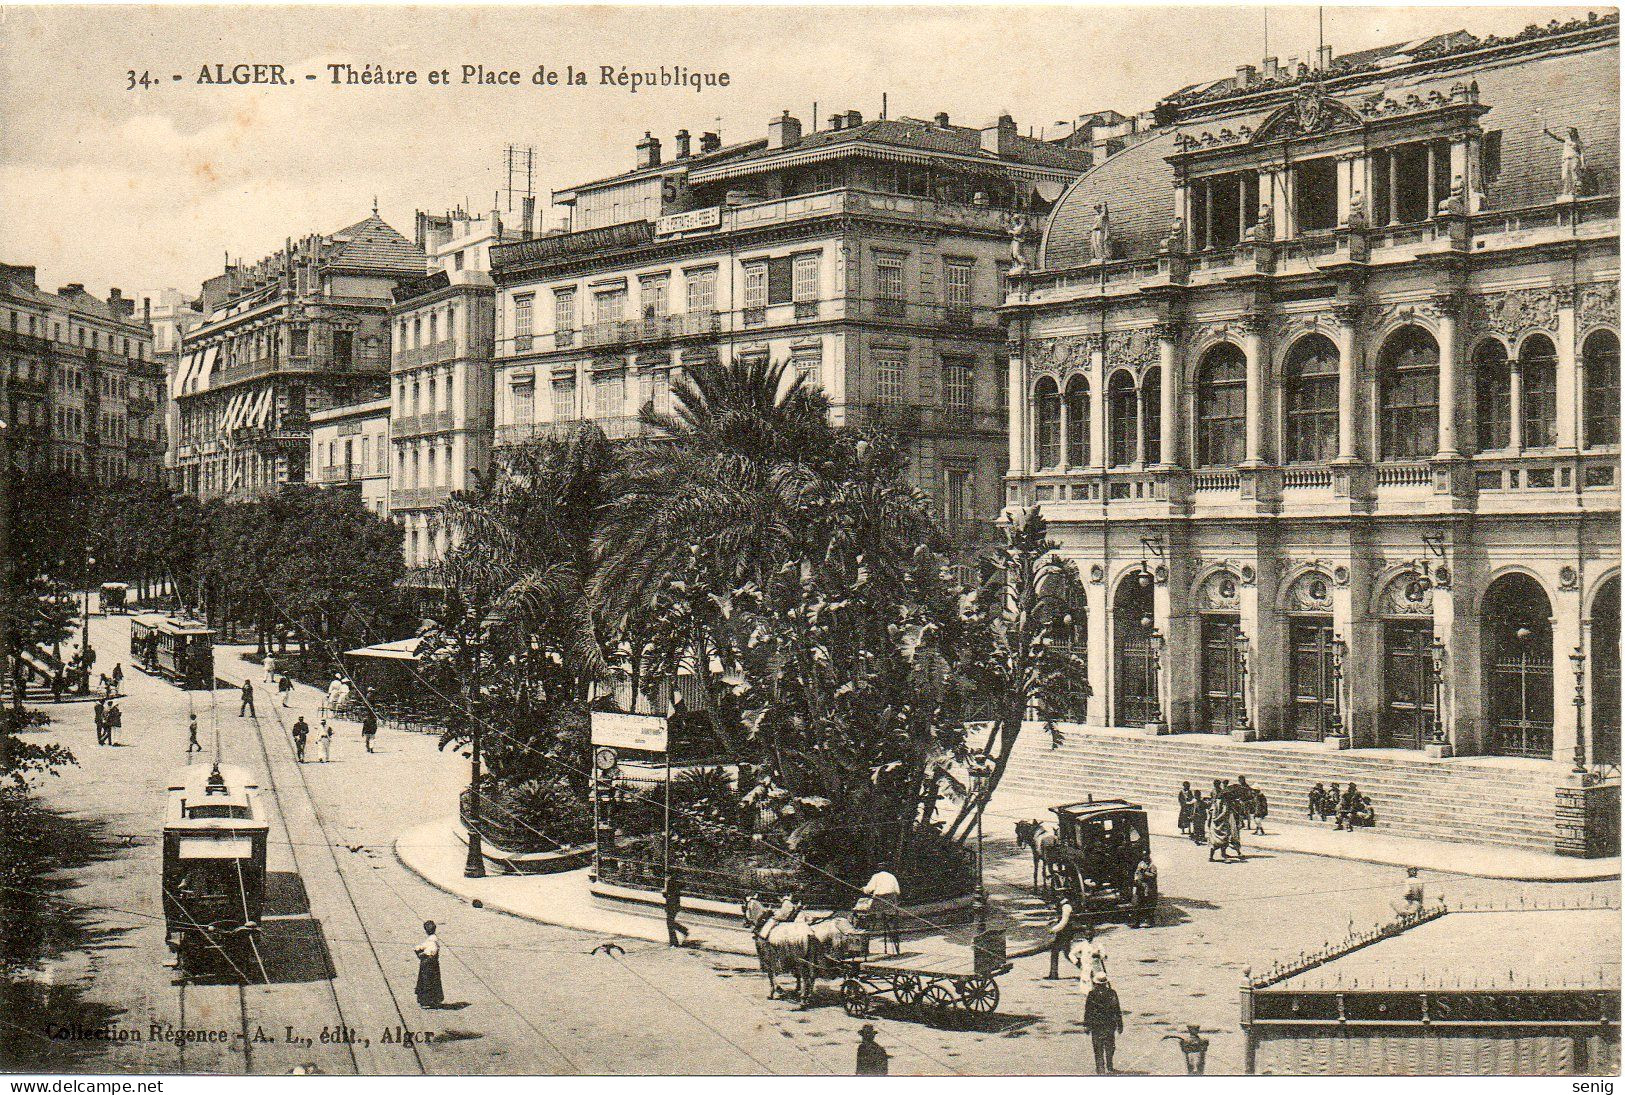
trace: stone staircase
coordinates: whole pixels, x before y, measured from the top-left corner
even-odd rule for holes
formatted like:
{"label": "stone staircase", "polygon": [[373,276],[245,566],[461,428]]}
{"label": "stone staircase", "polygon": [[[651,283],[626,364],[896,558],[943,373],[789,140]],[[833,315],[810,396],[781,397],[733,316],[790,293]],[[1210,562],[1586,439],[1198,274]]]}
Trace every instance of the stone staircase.
{"label": "stone staircase", "polygon": [[1225,737],[1202,734],[1151,736],[1132,731],[1063,724],[1064,743],[1054,749],[1042,725],[1030,724],[1023,732],[999,790],[1055,806],[1094,797],[1123,797],[1152,809],[1174,811],[1181,780],[1206,793],[1215,777],[1232,780],[1243,774],[1266,794],[1272,819],[1303,823],[1309,789],[1317,782],[1347,784],[1351,779],[1372,799],[1379,829],[1405,836],[1526,848],[1547,852],[1559,851],[1558,788],[1567,778],[1566,766],[1550,762],[1484,758],[1437,760],[1397,750],[1327,750],[1291,742],[1234,742]]}

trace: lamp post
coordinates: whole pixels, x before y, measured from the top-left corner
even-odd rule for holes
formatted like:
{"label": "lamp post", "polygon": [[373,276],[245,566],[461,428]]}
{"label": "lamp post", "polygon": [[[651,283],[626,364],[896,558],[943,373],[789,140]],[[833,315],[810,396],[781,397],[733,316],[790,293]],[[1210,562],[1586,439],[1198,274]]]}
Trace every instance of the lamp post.
{"label": "lamp post", "polygon": [[[481,878],[486,876],[482,840],[479,829],[482,819],[481,786],[482,770],[481,697],[479,678],[481,649],[477,645],[471,652],[464,709],[470,721],[470,755],[471,759],[467,832],[467,855],[463,876],[470,878]],[[483,636],[477,641],[483,642]]]}
{"label": "lamp post", "polygon": [[90,590],[90,586],[96,560],[92,557],[87,557],[86,562],[84,599],[83,604],[83,620],[81,646],[83,650],[88,650],[90,645],[88,629]]}
{"label": "lamp post", "polygon": [[1147,618],[1142,622],[1149,626],[1148,641],[1152,670],[1153,698],[1155,705],[1155,715],[1154,722],[1160,734],[1163,724],[1161,702],[1161,678],[1166,640],[1158,628]]}
{"label": "lamp post", "polygon": [[1584,776],[1587,770],[1586,765],[1585,726],[1584,714],[1586,702],[1585,697],[1585,666],[1586,658],[1583,646],[1577,644],[1570,656],[1574,674],[1574,697],[1573,702],[1576,710],[1575,739],[1573,759],[1575,774]]}
{"label": "lamp post", "polygon": [[1429,664],[1432,677],[1433,709],[1429,733],[1430,739],[1436,744],[1445,744],[1446,736],[1442,720],[1443,708],[1446,649],[1442,641],[1436,635],[1431,638],[1429,646]]}
{"label": "lamp post", "polygon": [[1233,659],[1236,677],[1236,691],[1232,698],[1232,705],[1239,699],[1240,703],[1239,714],[1232,719],[1233,729],[1245,733],[1251,729],[1246,700],[1248,671],[1247,656],[1247,637],[1237,626],[1232,634]]}
{"label": "lamp post", "polygon": [[1334,634],[1330,642],[1333,701],[1333,709],[1329,723],[1330,737],[1341,737],[1345,728],[1345,721],[1343,716],[1344,696],[1344,677],[1343,668],[1347,650],[1347,643],[1340,637]]}
{"label": "lamp post", "polygon": [[[978,933],[986,929],[987,899],[985,884],[985,864],[983,840],[983,810],[978,810],[976,855],[977,877],[976,912]],[[979,802],[984,791],[986,780],[991,774],[994,766],[993,761],[984,752],[972,754],[969,765],[973,794]]]}

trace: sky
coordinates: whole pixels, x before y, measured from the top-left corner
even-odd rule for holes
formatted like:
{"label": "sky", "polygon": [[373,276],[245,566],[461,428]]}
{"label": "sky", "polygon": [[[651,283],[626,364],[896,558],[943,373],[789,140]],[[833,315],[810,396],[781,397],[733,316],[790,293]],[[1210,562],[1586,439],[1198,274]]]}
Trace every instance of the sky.
{"label": "sky", "polygon": [[[878,117],[884,94],[891,117],[948,113],[955,123],[980,126],[1005,111],[1036,134],[1098,109],[1137,113],[1181,86],[1229,74],[1264,57],[1266,20],[1271,54],[1309,58],[1319,34],[1316,7],[1253,6],[667,7],[240,7],[95,6],[0,6],[0,261],[37,266],[42,287],[81,282],[98,295],[115,285],[129,294],[173,286],[191,293],[230,256],[253,262],[305,233],[335,231],[368,215],[375,199],[382,217],[410,238],[415,210],[490,209],[508,144],[536,147],[538,203],[552,223],[550,191],[632,168],[635,142],[648,131],[661,138],[669,157],[677,129],[720,130],[726,143],[765,135],[768,120],[787,109],[808,125],[840,109]],[[1584,13],[1584,8],[1324,7],[1325,41],[1340,53],[1461,28],[1483,36]],[[647,72],[662,67],[728,74],[728,87],[638,88],[601,84],[601,66]],[[291,85],[201,84],[205,65],[281,64]],[[334,86],[329,64],[416,70],[417,85]],[[462,65],[521,73],[519,87],[463,84]],[[532,84],[538,65],[561,73],[557,86]],[[565,86],[566,65],[587,72],[588,86]],[[129,88],[130,73],[151,75],[150,86]],[[429,72],[445,69],[451,85],[429,84]]]}

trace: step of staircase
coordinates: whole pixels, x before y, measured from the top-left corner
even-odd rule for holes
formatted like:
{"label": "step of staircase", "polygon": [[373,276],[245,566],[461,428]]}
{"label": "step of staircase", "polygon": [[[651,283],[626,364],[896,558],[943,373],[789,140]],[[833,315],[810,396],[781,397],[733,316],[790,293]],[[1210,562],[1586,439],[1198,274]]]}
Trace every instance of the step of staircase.
{"label": "step of staircase", "polygon": [[1077,726],[1063,727],[1064,743],[1052,749],[1050,736],[1037,724],[1025,728],[1001,785],[1016,794],[1059,804],[1094,797],[1124,797],[1158,809],[1172,809],[1182,780],[1203,791],[1217,778],[1232,780],[1243,774],[1268,797],[1271,816],[1294,821],[1304,819],[1309,791],[1315,783],[1354,782],[1373,800],[1379,829],[1406,836],[1554,851],[1557,837],[1557,787],[1567,776],[1566,766],[1548,762],[1486,762],[1471,757],[1442,760],[1359,750],[1325,751],[1282,743],[1237,743],[1222,737],[1202,735],[1150,736],[1122,730]]}

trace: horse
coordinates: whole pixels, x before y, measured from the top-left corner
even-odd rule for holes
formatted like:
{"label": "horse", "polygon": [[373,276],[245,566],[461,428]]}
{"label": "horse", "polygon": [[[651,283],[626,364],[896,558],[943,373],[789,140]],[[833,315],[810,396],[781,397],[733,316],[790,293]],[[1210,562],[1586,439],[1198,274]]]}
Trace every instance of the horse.
{"label": "horse", "polygon": [[1230,796],[1218,794],[1211,799],[1208,810],[1207,822],[1210,862],[1216,852],[1222,861],[1228,860],[1233,849],[1238,859],[1243,858],[1240,837],[1243,821]]}
{"label": "horse", "polygon": [[1047,869],[1041,872],[1041,867],[1046,867],[1059,836],[1046,820],[1033,819],[1017,821],[1015,831],[1018,847],[1027,847],[1032,854],[1033,887],[1038,888],[1041,873],[1045,876],[1047,885],[1050,873]]}
{"label": "horse", "polygon": [[751,928],[759,962],[770,983],[769,1000],[781,997],[777,976],[787,973],[794,977],[794,992],[803,1008],[810,1005],[820,973],[828,967],[827,959],[851,957],[862,953],[867,933],[855,927],[846,914],[836,912],[813,921],[800,913],[794,921],[764,924],[772,911],[753,893],[742,905],[743,921]]}

